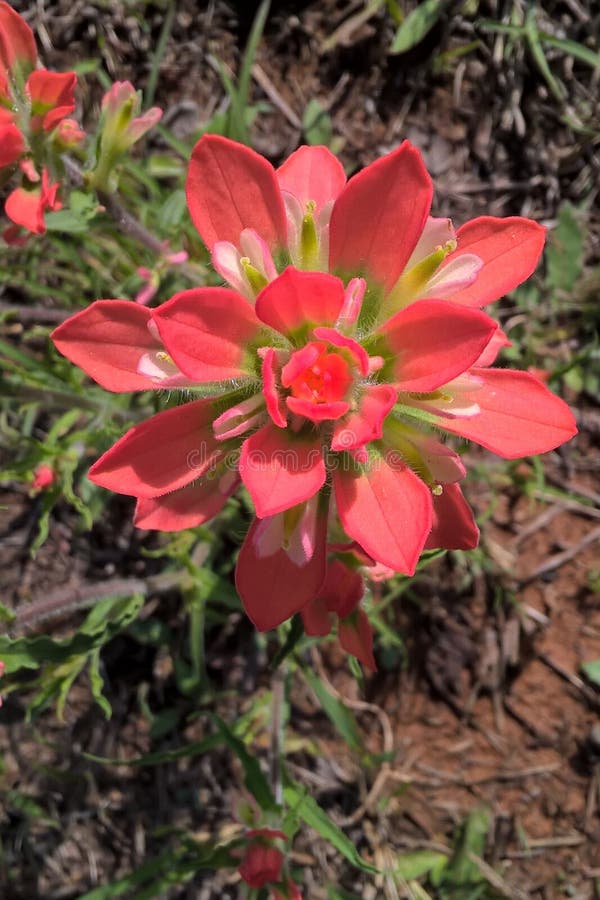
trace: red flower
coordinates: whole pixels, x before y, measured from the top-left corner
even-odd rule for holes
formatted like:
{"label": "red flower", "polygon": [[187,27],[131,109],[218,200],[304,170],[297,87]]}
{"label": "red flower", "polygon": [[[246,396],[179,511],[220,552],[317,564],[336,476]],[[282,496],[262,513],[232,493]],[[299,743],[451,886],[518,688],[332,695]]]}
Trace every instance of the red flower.
{"label": "red flower", "polygon": [[[577,430],[568,407],[531,374],[489,368],[506,339],[494,321],[475,307],[513,287],[536,265],[544,230],[528,220],[476,220],[454,234],[448,221],[428,218],[431,188],[418,152],[407,143],[345,184],[338,163],[325,148],[301,148],[277,173],[258,155],[223,138],[203,137],[194,152],[187,185],[191,214],[219,264],[224,261],[243,295],[221,287],[184,291],[153,311],[124,301],[99,301],[60,326],[53,335],[57,348],[110,391],[199,385],[213,396],[171,409],[132,429],[91,468],[90,477],[101,486],[139,498],[135,521],[141,526],[172,530],[203,522],[220,509],[241,478],[255,505],[257,515],[240,553],[235,581],[248,614],[260,630],[272,628],[320,596],[326,577],[328,516],[335,511],[344,532],[367,558],[400,573],[412,574],[424,547],[470,548],[477,544],[478,530],[457,483],[466,475],[460,457],[438,440],[432,429],[469,438],[507,458],[544,452],[568,440]],[[359,608],[341,616],[340,638],[370,665],[366,619]],[[330,266],[337,274],[287,267],[277,274],[288,255],[299,265]]]}
{"label": "red flower", "polygon": [[274,845],[273,840],[286,840],[286,835],[279,831],[267,829],[255,829],[247,833],[248,842],[243,860],[239,868],[239,872],[242,878],[250,887],[261,888],[268,884],[275,883],[280,880],[285,855]]}

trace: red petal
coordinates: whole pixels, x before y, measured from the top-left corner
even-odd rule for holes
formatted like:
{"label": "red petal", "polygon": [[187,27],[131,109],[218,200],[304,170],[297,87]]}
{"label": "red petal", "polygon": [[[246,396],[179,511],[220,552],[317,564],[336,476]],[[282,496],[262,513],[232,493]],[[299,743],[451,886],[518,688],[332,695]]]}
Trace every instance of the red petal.
{"label": "red petal", "polygon": [[283,334],[299,342],[303,341],[314,327],[320,325],[333,325],[337,319],[344,303],[344,288],[340,279],[324,273],[300,271],[289,266],[282,274],[263,289],[256,300],[256,313],[263,322]]}
{"label": "red petal", "polygon": [[432,519],[432,503],[430,490],[411,470],[396,463],[392,466],[384,457],[373,458],[365,469],[354,464],[349,456],[344,455],[340,466],[333,474],[336,498],[340,520],[347,534],[359,543],[370,556],[397,571],[412,575],[431,527]]}
{"label": "red petal", "polygon": [[27,80],[26,89],[31,101],[32,115],[43,115],[59,106],[64,108],[64,116],[68,115],[75,107],[74,92],[77,82],[77,76],[75,72],[58,73],[49,71],[45,69],[39,69],[32,72]]}
{"label": "red petal", "polygon": [[214,517],[222,508],[240,482],[238,478],[231,479],[227,489],[222,491],[220,485],[221,480],[217,477],[202,479],[174,492],[159,497],[138,499],[135,513],[134,524],[139,528],[172,532],[200,525]]}
{"label": "red petal", "polygon": [[425,549],[443,548],[457,550],[466,550],[475,548],[478,544],[479,538],[479,530],[474,520],[472,511],[466,501],[458,484],[443,484],[443,492],[440,496],[433,495],[433,525],[425,545]]}
{"label": "red petal", "polygon": [[302,609],[316,597],[325,577],[326,565],[326,515],[320,515],[317,521],[317,533],[314,553],[303,566],[296,565],[282,548],[268,556],[258,556],[255,535],[261,523],[257,518],[253,521],[240,552],[236,569],[236,586],[242,600],[246,613],[259,630],[264,631],[274,628]]}
{"label": "red petal", "polygon": [[341,162],[324,146],[302,146],[297,150],[277,169],[276,173],[280,188],[294,195],[303,207],[310,201],[315,203],[316,213],[326,204],[336,199],[344,187],[347,179]]}
{"label": "red petal", "polygon": [[242,446],[239,468],[242,479],[253,500],[259,518],[273,515],[305,501],[317,493],[324,483],[326,474],[320,440],[306,438],[296,434],[291,434],[269,423],[246,440]]}
{"label": "red petal", "polygon": [[143,498],[153,498],[179,489],[197,479],[214,466],[223,454],[222,446],[215,441],[212,431],[213,405],[211,401],[199,400],[159,413],[148,420],[132,428],[91,467],[89,477],[95,483],[115,492]]}
{"label": "red petal", "polygon": [[48,111],[42,118],[42,127],[44,131],[49,132],[59,123],[73,111],[74,106],[70,104],[57,107]]}
{"label": "red petal", "polygon": [[68,319],[54,330],[51,337],[59,352],[81,368],[100,385],[108,390],[116,392],[151,389],[158,385],[147,376],[138,374],[137,369],[143,353],[162,349],[162,344],[148,331],[148,324],[152,317],[151,311],[130,301],[120,300],[99,300]]}
{"label": "red petal", "polygon": [[340,620],[338,624],[338,637],[340,644],[345,651],[356,657],[363,666],[373,672],[377,670],[372,648],[373,640],[372,630],[364,609],[357,609],[354,615],[345,620]]}
{"label": "red petal", "polygon": [[381,438],[385,418],[395,404],[397,397],[397,391],[389,385],[370,385],[365,388],[360,398],[358,408],[337,424],[334,430],[331,449],[335,451],[351,450],[362,446],[372,440]]}
{"label": "red petal", "polygon": [[472,374],[483,381],[483,386],[471,392],[460,393],[461,401],[479,404],[481,412],[469,418],[439,419],[437,425],[445,430],[474,441],[505,458],[515,458],[547,452],[567,441],[577,433],[575,420],[567,404],[548,390],[538,379],[528,373],[517,371],[475,368],[471,370]]}
{"label": "red petal", "polygon": [[196,145],[192,153],[186,185],[187,202],[193,222],[206,245],[211,248],[216,241],[229,241],[238,246],[241,232],[246,228],[253,228],[270,247],[285,244],[286,230],[285,209],[274,170],[268,161],[248,147],[217,135],[204,135]]}
{"label": "red petal", "polygon": [[154,318],[160,335],[168,352],[183,373],[198,383],[205,383],[246,376],[246,350],[248,343],[255,338],[261,326],[250,303],[235,291],[218,286],[181,291],[154,312]]}
{"label": "red petal", "polygon": [[425,226],[432,199],[432,184],[418,150],[405,140],[395,151],[376,161],[350,179],[334,206],[330,224],[330,268],[346,275],[369,274],[390,290],[402,272]]}
{"label": "red petal", "polygon": [[485,216],[466,223],[457,232],[457,250],[446,258],[446,265],[458,256],[466,252],[475,254],[483,260],[484,264],[473,284],[452,295],[451,300],[466,306],[479,307],[500,298],[526,280],[535,270],[544,246],[546,230],[534,221],[519,217],[498,218]]}
{"label": "red petal", "polygon": [[22,76],[35,67],[37,60],[37,51],[33,33],[23,18],[6,2],[0,2],[0,71],[4,68],[10,73],[17,64],[22,67]]}
{"label": "red petal", "polygon": [[443,300],[422,300],[400,311],[380,329],[393,355],[393,375],[397,388],[403,391],[428,392],[438,388],[464,372],[477,360],[497,329],[497,324],[485,314],[477,310],[463,309]]}

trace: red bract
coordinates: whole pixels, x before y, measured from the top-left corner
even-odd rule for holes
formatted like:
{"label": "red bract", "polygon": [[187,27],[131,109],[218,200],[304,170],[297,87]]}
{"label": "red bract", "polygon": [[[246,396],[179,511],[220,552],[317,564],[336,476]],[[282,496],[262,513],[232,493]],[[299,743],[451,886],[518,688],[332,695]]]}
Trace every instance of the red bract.
{"label": "red bract", "polygon": [[255,829],[247,833],[248,843],[245,850],[244,858],[239,868],[239,872],[243,880],[251,887],[260,888],[279,881],[284,861],[283,853],[274,844],[275,840],[286,840],[286,835],[279,831],[268,829]]}
{"label": "red bract", "polygon": [[372,671],[376,670],[372,647],[372,630],[365,612],[359,605],[364,593],[364,582],[360,573],[336,558],[328,566],[326,577],[317,597],[302,609],[302,617],[306,634],[310,636],[324,636],[330,633],[334,614],[338,620],[338,638],[342,648],[359,659],[364,666]]}
{"label": "red bract", "polygon": [[469,549],[477,544],[478,530],[457,483],[466,475],[462,461],[431,429],[469,438],[507,458],[550,450],[571,437],[577,430],[568,407],[531,374],[488,368],[507,341],[495,322],[477,308],[519,283],[535,267],[543,242],[544,230],[529,220],[480,218],[455,232],[448,220],[428,217],[432,188],[418,152],[406,143],[346,183],[339,162],[324,148],[300,148],[277,172],[255,152],[220,137],[206,136],[194,149],[188,181],[188,199],[193,219],[212,250],[215,264],[236,289],[206,288],[184,291],[154,311],[120,300],[99,301],[58,328],[53,335],[57,348],[105,387],[117,391],[159,387],[201,389],[207,397],[164,412],[131,430],[93,466],[90,477],[103,486],[138,498],[136,521],[141,526],[172,530],[203,522],[219,510],[241,479],[254,503],[257,516],[240,551],[236,582],[247,613],[259,629],[270,629],[300,610],[309,619],[319,598],[321,612],[338,614],[341,643],[373,669],[369,625],[359,605],[345,607],[340,568],[330,562],[339,597],[326,586],[328,531],[338,530],[374,570],[413,574],[423,548]]}
{"label": "red bract", "polygon": [[18,188],[13,191],[6,200],[5,209],[6,214],[15,224],[23,227],[34,234],[43,234],[46,229],[44,213],[48,211],[60,210],[62,203],[57,199],[58,183],[50,184],[48,173],[45,168],[42,173],[41,184],[31,189]]}
{"label": "red bract", "polygon": [[380,321],[419,298],[448,298],[467,306],[483,306],[513,289],[534,271],[543,248],[545,230],[535,222],[519,217],[505,218],[479,217],[455,232],[450,220],[429,217],[433,187],[418,151],[406,140],[397,149],[352,177],[347,183],[340,162],[324,147],[301,147],[277,170],[251,149],[216,135],[205,135],[194,148],[187,181],[188,206],[195,225],[211,251],[216,269],[239,291],[253,297],[277,272],[271,261],[285,254],[296,267],[334,272],[345,280],[362,275],[379,294],[376,311],[368,303],[364,316],[379,313]]}
{"label": "red bract", "polygon": [[77,81],[76,72],[56,73],[41,68],[31,73],[26,83],[25,92],[29,99],[31,111],[30,128],[33,133],[40,130],[50,131],[72,112],[75,106],[74,93]]}
{"label": "red bract", "polygon": [[13,80],[19,79],[23,82],[28,73],[34,69],[37,62],[37,53],[34,36],[28,25],[16,11],[6,2],[0,2],[0,101],[9,97],[9,86]]}
{"label": "red bract", "polygon": [[15,123],[13,114],[7,110],[0,108],[0,169],[14,165],[21,157],[25,148],[24,140],[20,130]]}

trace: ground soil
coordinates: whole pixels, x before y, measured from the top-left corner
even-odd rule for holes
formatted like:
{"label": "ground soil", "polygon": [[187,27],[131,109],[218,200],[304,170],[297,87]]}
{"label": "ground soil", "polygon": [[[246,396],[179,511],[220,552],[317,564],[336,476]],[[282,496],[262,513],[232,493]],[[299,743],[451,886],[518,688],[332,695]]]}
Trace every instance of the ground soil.
{"label": "ground soil", "polygon": [[[544,481],[534,479],[530,462],[508,470],[482,452],[471,451],[466,493],[481,522],[483,552],[476,567],[452,555],[423,571],[410,594],[395,602],[394,619],[407,651],[367,679],[362,699],[342,657],[328,646],[313,657],[318,670],[355,710],[369,751],[394,750],[384,768],[365,772],[334,732],[299,678],[293,683],[288,762],[294,774],[344,827],[365,857],[383,866],[407,850],[450,846],[454,829],[478,804],[490,808],[491,824],[485,860],[498,875],[498,896],[585,899],[600,896],[600,691],[581,677],[581,663],[600,658],[600,605],[598,601],[599,413],[593,397],[569,396],[583,427],[569,447],[543,458]],[[341,33],[328,51],[323,44],[364,4],[324,1],[274,3],[252,88],[252,101],[271,103],[255,123],[254,145],[277,163],[303,140],[298,124],[310,98],[318,97],[330,114],[345,165],[364,166],[407,136],[421,148],[436,184],[435,211],[460,222],[479,214],[525,214],[552,225],[561,200],[592,201],[600,163],[590,132],[598,134],[597,86],[564,59],[553,62],[567,87],[569,110],[559,110],[524,47],[516,45],[507,61],[501,39],[476,31],[452,3],[432,33],[405,58],[386,55],[394,28],[384,12]],[[75,682],[62,722],[48,712],[32,726],[23,721],[23,700],[11,697],[0,714],[1,790],[23,792],[39,805],[44,815],[0,814],[4,871],[0,871],[0,896],[9,900],[74,898],[152,859],[180,827],[200,837],[228,834],[240,796],[241,773],[224,750],[168,766],[131,770],[92,764],[82,752],[122,759],[203,736],[202,723],[193,719],[161,740],[152,739],[142,700],[157,708],[181,703],[172,682],[173,659],[129,639],[117,638],[104,651],[106,685],[114,716],[106,723],[83,678]],[[57,508],[48,540],[33,561],[27,555],[40,502],[14,484],[0,497],[0,567],[4,596],[15,605],[113,578],[144,578],[156,571],[156,562],[140,555],[158,539],[132,529],[128,502],[116,498],[91,535],[82,534],[69,510]],[[179,1],[155,96],[175,131],[185,137],[225,102],[214,57],[235,68],[252,18],[252,4],[195,3]],[[163,15],[158,5],[147,4],[142,24],[129,3],[112,3],[110,16],[99,5],[59,0],[29,9],[48,63],[60,68],[93,54],[100,37],[109,74],[143,86]],[[233,615],[225,628],[212,632],[207,653],[208,674],[225,693],[219,709],[224,718],[242,715],[253,695],[266,691],[265,658],[244,618]],[[364,898],[395,897],[389,886],[352,871],[332,849],[306,831],[295,842],[294,856],[307,898],[326,898],[324,884],[336,884]],[[544,4],[544,14],[573,39],[593,44],[596,24],[590,6],[575,1]],[[204,873],[164,896],[199,900],[239,896],[235,876]],[[175,591],[150,598],[150,609],[186,642],[180,599]],[[477,37],[478,50],[434,70],[431,60]],[[592,205],[587,260],[598,261],[600,228]],[[563,112],[587,110],[588,133],[565,125]],[[514,3],[479,3],[481,17],[501,18]],[[78,619],[66,617],[47,626],[55,634],[67,634]]]}

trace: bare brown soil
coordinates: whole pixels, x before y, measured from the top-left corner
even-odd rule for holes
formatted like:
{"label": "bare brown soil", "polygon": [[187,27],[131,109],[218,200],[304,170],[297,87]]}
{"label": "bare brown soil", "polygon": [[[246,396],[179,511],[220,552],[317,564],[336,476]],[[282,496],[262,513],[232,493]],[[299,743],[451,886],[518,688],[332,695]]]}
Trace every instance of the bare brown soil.
{"label": "bare brown soil", "polygon": [[[581,677],[580,663],[600,658],[600,606],[598,595],[599,480],[598,409],[592,397],[572,396],[583,431],[569,446],[544,458],[545,483],[533,488],[532,468],[526,461],[507,478],[505,466],[474,450],[466,492],[482,523],[482,555],[478,569],[453,556],[429,566],[394,608],[395,626],[406,642],[406,656],[367,680],[363,699],[342,658],[329,646],[313,658],[316,666],[355,711],[371,752],[394,749],[393,759],[381,768],[365,772],[334,732],[298,678],[292,687],[292,720],[288,735],[288,764],[368,858],[385,867],[406,850],[450,847],[453,830],[476,805],[485,804],[493,815],[485,860],[496,875],[498,896],[550,900],[600,897],[600,692]],[[563,198],[580,204],[597,183],[600,164],[592,138],[568,128],[523,45],[505,65],[497,38],[478,31],[479,49],[432,75],[431,59],[474,38],[472,27],[453,3],[429,37],[405,58],[385,55],[394,30],[383,12],[344,35],[325,53],[322,43],[363,4],[330,1],[274,4],[253,87],[253,100],[271,102],[255,126],[255,146],[277,163],[303,139],[296,122],[314,95],[329,109],[344,163],[358,168],[408,137],[421,148],[437,187],[435,210],[460,222],[479,214],[525,214],[551,224]],[[84,678],[72,688],[63,723],[47,712],[33,727],[23,721],[23,701],[12,697],[0,712],[1,791],[19,790],[44,811],[32,819],[11,805],[0,811],[0,896],[6,900],[66,900],[126,873],[161,852],[179,828],[201,837],[229,834],[241,794],[237,765],[225,751],[150,768],[105,767],[86,760],[83,752],[124,759],[203,737],[202,728],[174,687],[172,655],[121,637],[104,652],[107,692],[114,711],[109,723],[93,704]],[[58,509],[48,540],[33,562],[28,555],[38,502],[17,485],[0,496],[0,568],[3,594],[14,606],[112,578],[147,578],[158,565],[139,554],[158,539],[132,529],[128,503],[115,499],[92,535],[82,534],[69,511]],[[252,15],[251,4],[196,3],[179,1],[156,96],[173,128],[185,137],[223,102],[223,92],[209,53],[235,67]],[[142,26],[125,3],[112,4],[111,14],[81,0],[60,0],[28,10],[51,64],[66,67],[74,56],[94,55],[98,34],[105,40],[104,61],[112,77],[129,78],[142,87],[163,13],[149,3]],[[219,712],[233,719],[247,709],[252,695],[268,690],[264,658],[245,619],[233,615],[226,626],[209,630],[207,670],[221,693]],[[332,849],[306,831],[296,840],[294,858],[307,898],[326,898],[325,884],[340,885],[366,899],[397,896],[349,868]],[[593,40],[597,23],[593,5],[574,1],[543,6],[573,40]],[[598,95],[588,74],[560,59],[554,63],[568,88],[571,107],[587,106],[591,131],[598,126]],[[235,875],[206,872],[164,896],[200,900],[239,896]],[[174,592],[151,598],[151,611],[172,628],[183,649],[186,637],[180,597]],[[174,706],[181,714],[180,730],[152,739],[142,708],[146,700],[154,710]],[[592,206],[588,259],[597,263],[600,229]],[[511,3],[480,3],[480,16],[505,16]],[[55,635],[70,633],[77,614],[45,625]],[[553,487],[569,495],[553,498]]]}

